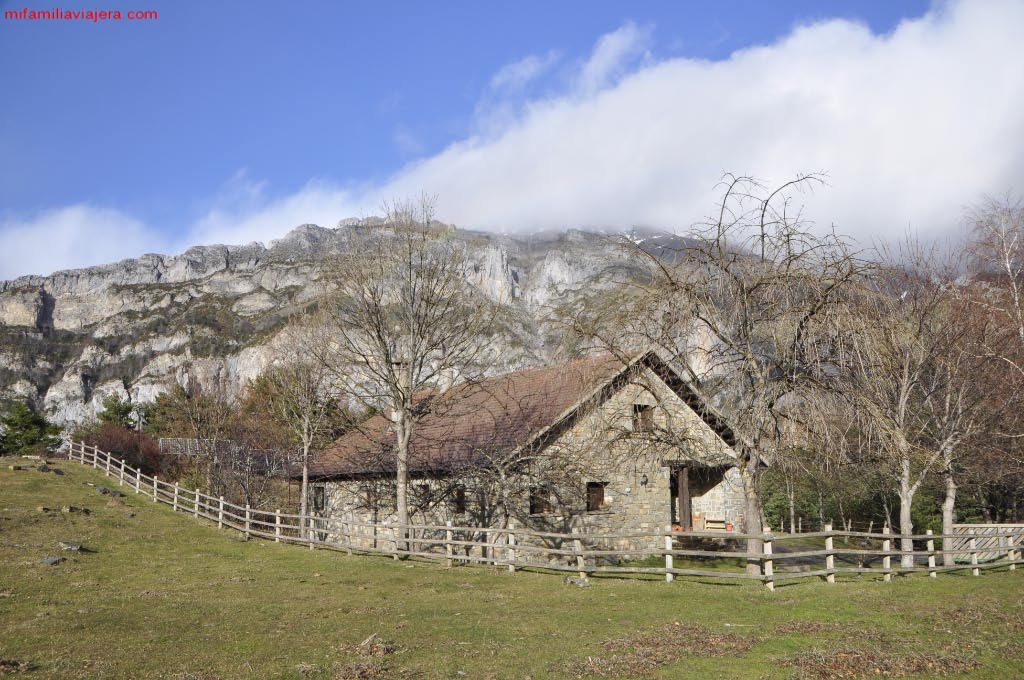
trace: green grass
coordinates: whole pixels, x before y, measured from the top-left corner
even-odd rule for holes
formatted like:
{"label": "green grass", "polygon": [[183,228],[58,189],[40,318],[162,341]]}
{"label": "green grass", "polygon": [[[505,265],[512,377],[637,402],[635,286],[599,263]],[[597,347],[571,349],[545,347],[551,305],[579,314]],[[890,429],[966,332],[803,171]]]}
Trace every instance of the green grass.
{"label": "green grass", "polygon": [[[1024,571],[905,578],[889,583],[862,578],[831,585],[809,580],[782,584],[771,594],[755,583],[714,583],[683,578],[672,584],[649,580],[593,578],[589,587],[566,586],[558,575],[409,562],[249,541],[131,493],[121,500],[103,496],[86,484],[117,485],[94,471],[66,461],[58,465],[66,474],[8,470],[9,458],[0,464],[0,676],[16,668],[29,678],[529,678],[610,677],[633,678],[776,678],[875,677],[875,669],[906,677],[930,677],[943,672],[966,678],[1020,677],[1024,666]],[[90,552],[61,552],[60,539],[82,543]],[[89,508],[90,515],[59,512],[65,504]],[[68,558],[54,567],[40,563],[48,554]]]}

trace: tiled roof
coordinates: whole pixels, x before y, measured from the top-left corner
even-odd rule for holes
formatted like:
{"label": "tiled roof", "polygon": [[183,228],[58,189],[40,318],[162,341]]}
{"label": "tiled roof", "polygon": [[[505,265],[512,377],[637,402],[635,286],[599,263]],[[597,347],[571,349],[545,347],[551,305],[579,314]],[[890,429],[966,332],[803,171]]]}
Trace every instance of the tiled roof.
{"label": "tiled roof", "polygon": [[[417,394],[413,401],[426,410],[417,422],[410,442],[409,469],[411,474],[454,470],[465,465],[485,464],[489,459],[505,456],[538,439],[538,435],[575,415],[590,398],[596,397],[629,369],[622,360],[609,356],[599,356],[550,367],[531,369],[479,381],[459,384],[442,394],[430,391]],[[310,476],[314,478],[373,476],[393,473],[395,469],[394,436],[384,415],[376,415],[317,455],[310,467]],[[697,396],[670,370],[676,392],[683,388],[687,400],[728,442],[732,436],[721,422],[712,422],[693,400]],[[630,366],[643,361],[660,372],[668,369],[655,355],[647,354],[631,361]]]}

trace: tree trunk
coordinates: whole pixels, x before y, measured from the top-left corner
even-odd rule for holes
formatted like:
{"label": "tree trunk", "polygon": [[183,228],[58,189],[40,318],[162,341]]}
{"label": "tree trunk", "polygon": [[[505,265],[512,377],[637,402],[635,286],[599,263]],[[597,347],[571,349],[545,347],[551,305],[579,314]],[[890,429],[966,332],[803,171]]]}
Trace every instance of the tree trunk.
{"label": "tree trunk", "polygon": [[795,500],[795,492],[790,484],[788,492],[789,513],[790,533],[795,535],[796,531],[796,523]]}
{"label": "tree trunk", "polygon": [[408,449],[411,436],[411,430],[408,412],[404,409],[400,409],[396,415],[395,429],[396,437],[396,498],[397,520],[400,527],[400,538],[398,550],[407,550],[406,538],[409,524],[408,491]]}
{"label": "tree trunk", "polygon": [[916,490],[916,485],[911,484],[910,461],[904,458],[901,467],[899,496],[900,500],[900,509],[899,513],[900,523],[900,547],[907,554],[901,555],[901,567],[908,568],[913,568],[913,542],[910,537],[913,533],[913,524],[911,511],[912,503]]}
{"label": "tree trunk", "polygon": [[309,480],[308,475],[309,446],[304,443],[302,458],[302,475],[300,505],[300,538],[307,538],[307,533],[308,490],[308,484]]}
{"label": "tree trunk", "polygon": [[[948,464],[944,473],[946,484],[946,491],[942,506],[942,533],[947,536],[952,535],[953,531],[953,525],[955,521],[955,506],[957,490],[957,486],[954,479],[952,465]],[[943,562],[944,566],[954,566],[954,556],[948,552],[943,555]],[[944,549],[948,542],[944,537],[943,541]]]}
{"label": "tree trunk", "polygon": [[[757,482],[759,458],[750,452],[745,452],[740,454],[743,462],[740,467],[740,473],[744,496],[744,527],[745,533],[757,536],[763,535],[762,511]],[[747,574],[761,575],[761,554],[763,550],[763,540],[759,538],[749,538],[747,542]]]}

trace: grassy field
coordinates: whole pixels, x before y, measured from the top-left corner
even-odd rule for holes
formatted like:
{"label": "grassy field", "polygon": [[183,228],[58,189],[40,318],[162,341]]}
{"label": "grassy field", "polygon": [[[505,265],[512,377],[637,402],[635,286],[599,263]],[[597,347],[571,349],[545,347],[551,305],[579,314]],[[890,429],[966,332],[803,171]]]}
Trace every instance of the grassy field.
{"label": "grassy field", "polygon": [[[1024,677],[1024,571],[897,579],[892,583],[856,578],[832,586],[809,580],[780,586],[772,595],[756,584],[682,580],[672,583],[596,577],[587,588],[564,584],[561,576],[411,562],[307,549],[241,538],[131,493],[122,499],[99,494],[95,485],[117,484],[76,463],[58,462],[63,473],[7,469],[16,459],[2,459],[0,467],[0,675],[48,678],[534,678],[691,678]],[[83,544],[83,552],[62,551],[60,540]],[[66,558],[56,566],[42,563],[48,555]],[[89,509],[89,513],[61,511],[66,506]]]}

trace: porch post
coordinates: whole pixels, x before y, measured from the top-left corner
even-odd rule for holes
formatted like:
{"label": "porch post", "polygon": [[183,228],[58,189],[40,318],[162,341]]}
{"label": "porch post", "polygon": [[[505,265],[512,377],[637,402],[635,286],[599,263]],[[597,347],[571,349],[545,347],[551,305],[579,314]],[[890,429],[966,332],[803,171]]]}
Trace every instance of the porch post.
{"label": "porch post", "polygon": [[680,466],[677,471],[677,497],[678,507],[677,514],[682,531],[687,532],[692,531],[692,506],[689,485],[689,468],[686,466]]}

